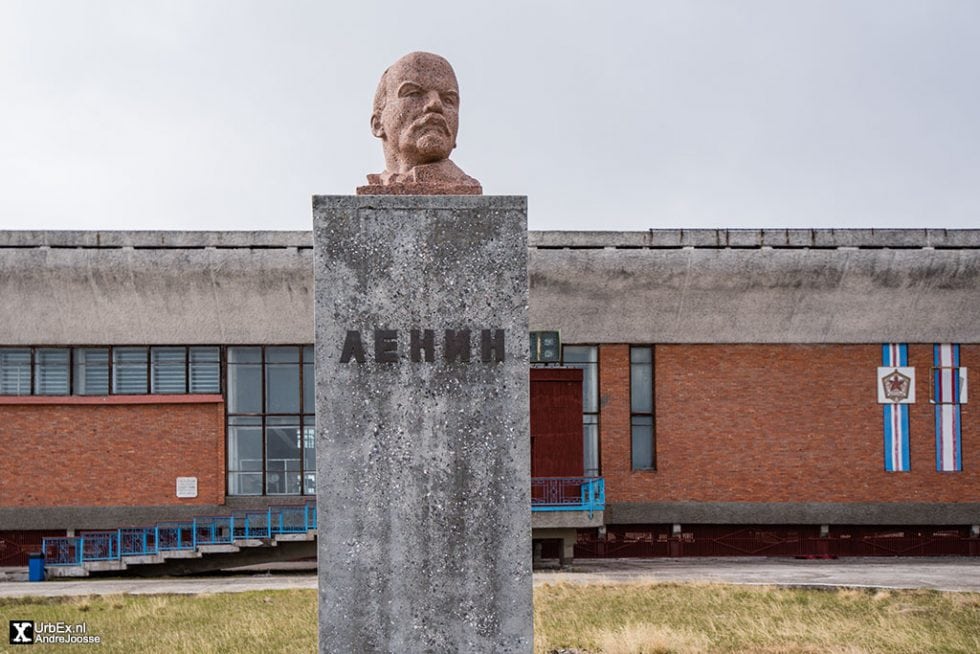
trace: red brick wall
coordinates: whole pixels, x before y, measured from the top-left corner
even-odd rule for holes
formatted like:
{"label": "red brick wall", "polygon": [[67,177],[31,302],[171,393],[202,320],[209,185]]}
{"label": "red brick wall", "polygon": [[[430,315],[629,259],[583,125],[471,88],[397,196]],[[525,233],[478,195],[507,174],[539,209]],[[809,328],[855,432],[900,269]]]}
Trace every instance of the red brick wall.
{"label": "red brick wall", "polygon": [[[79,402],[82,398],[67,398],[61,401],[45,398],[4,398],[0,406],[0,507],[119,506],[223,503],[225,485],[224,438],[224,406],[219,396],[201,396],[202,401],[194,402],[194,396],[184,396],[174,403],[159,403],[161,399],[143,400],[110,398],[103,403]],[[176,499],[175,482],[177,476],[197,476],[198,498]]]}
{"label": "red brick wall", "polygon": [[[910,406],[911,473],[884,472],[882,409],[876,398],[876,369],[881,363],[881,345],[657,345],[655,351],[656,471],[630,471],[629,382],[629,347],[621,344],[599,347],[601,463],[609,502],[677,501],[816,502],[966,502],[980,499],[980,425],[976,424],[976,403],[962,405],[963,473],[936,473],[934,407],[930,404],[929,371],[932,365],[932,344],[909,345],[909,365],[916,367],[917,403]],[[980,345],[961,346],[961,365],[980,371]]]}

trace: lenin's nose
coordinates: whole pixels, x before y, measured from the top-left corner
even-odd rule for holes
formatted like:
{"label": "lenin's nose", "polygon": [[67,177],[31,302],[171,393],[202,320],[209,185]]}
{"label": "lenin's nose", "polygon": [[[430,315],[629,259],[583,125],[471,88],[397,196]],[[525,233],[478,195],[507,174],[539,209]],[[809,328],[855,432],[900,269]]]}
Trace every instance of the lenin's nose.
{"label": "lenin's nose", "polygon": [[440,95],[437,91],[434,90],[427,93],[424,107],[424,111],[430,112],[443,113],[443,106]]}

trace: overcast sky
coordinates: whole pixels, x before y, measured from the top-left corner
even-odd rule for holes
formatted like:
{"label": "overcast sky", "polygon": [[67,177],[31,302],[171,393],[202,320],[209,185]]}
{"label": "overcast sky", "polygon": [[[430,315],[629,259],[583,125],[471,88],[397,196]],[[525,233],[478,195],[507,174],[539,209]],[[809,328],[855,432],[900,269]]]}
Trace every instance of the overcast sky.
{"label": "overcast sky", "polygon": [[460,134],[453,159],[491,194],[527,194],[531,229],[585,230],[726,227],[980,227],[980,4],[977,0],[576,2],[535,0],[374,2],[362,0],[253,2],[197,0],[182,2],[0,0],[0,229],[309,229],[312,194],[347,194],[384,166],[380,144],[369,132],[373,91],[384,68],[409,50],[429,50],[450,59],[461,87]]}

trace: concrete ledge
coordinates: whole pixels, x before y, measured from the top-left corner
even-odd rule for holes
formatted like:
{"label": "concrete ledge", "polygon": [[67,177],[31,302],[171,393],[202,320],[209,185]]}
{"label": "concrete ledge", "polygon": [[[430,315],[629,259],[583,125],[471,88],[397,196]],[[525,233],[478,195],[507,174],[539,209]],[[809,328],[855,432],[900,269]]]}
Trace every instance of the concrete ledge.
{"label": "concrete ledge", "polygon": [[954,248],[980,248],[980,230],[913,229],[652,229],[647,231],[614,232],[610,231],[542,231],[529,233],[529,245],[533,248],[680,248],[684,247],[707,248],[827,248],[848,247],[871,248],[914,248],[919,247]]}
{"label": "concrete ledge", "polygon": [[148,555],[139,555],[123,556],[123,560],[127,566],[132,565],[142,565],[162,563],[165,559],[159,554],[152,554]]}
{"label": "concrete ledge", "polygon": [[85,568],[81,566],[47,566],[45,570],[47,578],[61,578],[65,577],[72,578],[85,577],[89,576],[89,571]]}
{"label": "concrete ledge", "polygon": [[[680,247],[893,247],[897,248],[922,247],[980,248],[980,230],[974,229],[653,229],[644,231],[529,231],[530,248],[543,247],[627,247],[675,248]],[[312,231],[80,231],[62,230],[0,230],[0,248],[124,248],[196,249],[205,248],[312,248]]]}
{"label": "concrete ledge", "polygon": [[606,525],[625,524],[801,524],[904,525],[967,525],[980,524],[980,502],[963,503],[775,503],[664,502],[660,503],[618,503],[606,504]]}
{"label": "concrete ledge", "polygon": [[240,548],[253,548],[265,546],[267,544],[262,540],[258,539],[237,539],[234,541],[234,545]]}
{"label": "concrete ledge", "polygon": [[239,547],[233,544],[212,544],[208,545],[199,545],[197,550],[203,554],[222,553],[232,553],[240,551]]}
{"label": "concrete ledge", "polygon": [[591,515],[586,511],[532,511],[532,529],[590,528],[598,527],[604,525],[604,511],[594,511]]}
{"label": "concrete ledge", "polygon": [[202,553],[196,550],[164,550],[159,553],[165,560],[174,559],[193,559],[202,557]]}
{"label": "concrete ledge", "polygon": [[293,542],[314,540],[315,536],[315,532],[312,536],[308,531],[303,533],[281,534],[277,534],[274,539],[275,542]]}
{"label": "concrete ledge", "polygon": [[0,248],[49,247],[100,248],[202,248],[206,247],[225,248],[312,247],[312,233],[308,231],[90,231],[55,230],[48,231],[0,231]]}
{"label": "concrete ledge", "polygon": [[113,560],[109,561],[92,561],[84,563],[84,567],[90,572],[117,571],[121,571],[127,569],[127,563],[121,560]]}

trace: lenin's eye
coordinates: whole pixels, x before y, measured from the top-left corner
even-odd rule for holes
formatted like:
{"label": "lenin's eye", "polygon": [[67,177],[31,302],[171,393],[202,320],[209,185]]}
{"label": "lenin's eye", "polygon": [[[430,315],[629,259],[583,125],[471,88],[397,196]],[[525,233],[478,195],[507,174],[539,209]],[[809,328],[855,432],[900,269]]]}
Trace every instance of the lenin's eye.
{"label": "lenin's eye", "polygon": [[398,97],[419,97],[422,93],[422,89],[416,85],[409,83],[404,83],[398,90]]}
{"label": "lenin's eye", "polygon": [[446,93],[441,96],[441,100],[444,104],[452,106],[456,106],[458,102],[458,96],[454,93]]}

